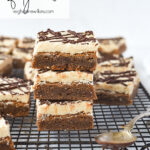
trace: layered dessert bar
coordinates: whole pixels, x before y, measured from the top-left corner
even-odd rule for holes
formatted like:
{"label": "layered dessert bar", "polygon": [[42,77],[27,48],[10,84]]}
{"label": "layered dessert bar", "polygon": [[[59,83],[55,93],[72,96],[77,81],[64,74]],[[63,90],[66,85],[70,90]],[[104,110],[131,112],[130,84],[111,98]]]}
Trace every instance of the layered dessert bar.
{"label": "layered dessert bar", "polygon": [[14,47],[16,47],[17,41],[17,39],[15,38],[10,37],[0,36],[0,54],[11,54],[12,52]]}
{"label": "layered dessert bar", "polygon": [[93,73],[88,72],[72,71],[57,72],[49,70],[38,70],[37,73],[34,78],[34,84],[33,88],[34,92],[34,98],[36,99],[40,99],[59,100],[80,100],[78,99],[87,100],[95,100],[97,99],[93,84]]}
{"label": "layered dessert bar", "polygon": [[23,39],[19,39],[18,42],[18,47],[29,48],[29,47],[33,49],[35,44],[35,39],[28,37],[24,37]]}
{"label": "layered dessert bar", "polygon": [[15,150],[14,145],[11,138],[10,133],[10,127],[8,121],[7,121],[2,117],[0,115],[0,150]]}
{"label": "layered dessert bar", "polygon": [[13,47],[9,46],[0,45],[0,56],[2,54],[7,55],[11,54],[13,49]]}
{"label": "layered dessert bar", "polygon": [[99,59],[98,58],[96,69],[94,72],[94,73],[99,72],[110,71],[117,72],[121,72],[125,71],[130,70],[133,68],[134,68],[134,66],[133,57],[124,58],[122,57],[114,57],[114,56],[108,59],[107,57],[105,57],[107,58],[103,57]]}
{"label": "layered dessert bar", "polygon": [[25,64],[27,61],[31,61],[32,59],[32,55],[35,42],[35,40],[31,38],[22,38],[24,39],[20,39],[19,38],[18,43],[17,47],[13,50],[13,66],[16,68],[24,68]]}
{"label": "layered dessert bar", "polygon": [[126,49],[126,43],[124,38],[120,37],[115,37],[117,38],[103,38],[105,39],[100,38],[96,39],[98,40],[100,44],[99,48],[99,52],[103,55],[109,55],[116,54],[121,55]]}
{"label": "layered dessert bar", "polygon": [[33,48],[29,47],[28,48],[20,47],[16,47],[15,49],[14,47],[13,54],[13,66],[16,68],[23,68],[24,67],[26,62],[29,61],[33,60],[32,59]]}
{"label": "layered dessert bar", "polygon": [[133,100],[136,94],[139,84],[140,81],[138,76],[135,70],[133,69],[130,70],[121,72],[114,72],[110,70],[102,72],[96,72],[94,75],[95,89],[97,93],[98,99],[98,100],[101,104],[112,105],[129,105],[133,103]]}
{"label": "layered dessert bar", "polygon": [[0,46],[5,46],[14,48],[15,47],[17,43],[17,39],[12,37],[0,36]]}
{"label": "layered dessert bar", "polygon": [[24,78],[27,80],[31,80],[32,82],[36,73],[36,69],[33,69],[32,66],[32,62],[28,61],[30,62],[26,62],[24,69]]}
{"label": "layered dessert bar", "polygon": [[70,30],[66,31],[55,32],[49,29],[45,32],[39,32],[38,35],[35,45],[33,56],[33,68],[42,69],[49,69],[55,71],[59,70],[72,71],[88,71],[93,72],[91,71],[95,70],[97,60],[96,56],[96,52],[99,46],[99,44],[94,37],[94,36],[92,31],[88,31],[81,33],[77,33],[73,31]]}
{"label": "layered dessert bar", "polygon": [[28,82],[18,78],[0,78],[0,114],[5,115],[11,116],[12,117],[27,116],[29,114],[30,98],[30,82]]}
{"label": "layered dessert bar", "polygon": [[0,55],[0,76],[7,76],[11,75],[12,67],[12,57],[7,55]]}
{"label": "layered dessert bar", "polygon": [[93,127],[93,106],[92,101],[85,101],[81,100],[75,101],[57,101],[41,100],[36,100],[37,114],[37,123],[38,129],[39,131],[48,130],[83,130],[92,129]]}

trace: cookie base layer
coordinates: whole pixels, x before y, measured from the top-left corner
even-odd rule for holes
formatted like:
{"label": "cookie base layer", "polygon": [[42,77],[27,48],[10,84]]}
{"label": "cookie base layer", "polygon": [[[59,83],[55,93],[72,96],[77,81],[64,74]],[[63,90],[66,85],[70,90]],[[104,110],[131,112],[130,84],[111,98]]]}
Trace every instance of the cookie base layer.
{"label": "cookie base layer", "polygon": [[34,98],[37,99],[41,99],[58,100],[96,100],[97,98],[93,85],[89,84],[84,84],[74,83],[70,84],[52,83],[44,83],[46,84],[36,85],[34,87]]}
{"label": "cookie base layer", "polygon": [[10,137],[5,137],[7,138],[0,138],[0,150],[15,150],[14,145]]}
{"label": "cookie base layer", "polygon": [[13,67],[15,68],[19,68],[17,69],[22,68],[23,69],[25,65],[26,61],[25,60],[20,58],[21,59],[17,58],[13,58]]}
{"label": "cookie base layer", "polygon": [[104,92],[106,91],[101,91],[100,93],[100,90],[97,94],[98,100],[95,102],[98,103],[108,105],[131,105],[133,104],[133,100],[136,95],[139,85],[135,86],[135,87],[132,94],[130,95],[132,96],[118,93],[113,94],[107,92],[109,91]]}
{"label": "cookie base layer", "polygon": [[0,70],[0,75],[4,77],[5,76],[10,76],[12,71],[12,64],[10,64],[2,70]]}
{"label": "cookie base layer", "polygon": [[31,105],[22,103],[16,102],[18,103],[13,102],[9,104],[8,102],[8,104],[4,101],[5,102],[0,102],[0,114],[5,115],[3,116],[17,117],[28,116],[30,108],[30,106]]}
{"label": "cookie base layer", "polygon": [[95,70],[97,61],[96,53],[95,52],[91,52],[83,53],[79,54],[71,55],[67,53],[53,52],[55,53],[39,53],[33,57],[32,67],[34,68],[41,69],[50,69],[54,71],[62,70],[75,71],[79,70],[82,71],[89,71],[91,72]]}
{"label": "cookie base layer", "polygon": [[42,115],[41,118],[36,118],[38,119],[37,122],[38,130],[41,131],[52,130],[50,131],[59,130],[84,130],[93,129],[94,125],[93,124],[93,117],[90,115],[88,115],[80,113],[78,114],[72,115],[56,116],[46,116]]}

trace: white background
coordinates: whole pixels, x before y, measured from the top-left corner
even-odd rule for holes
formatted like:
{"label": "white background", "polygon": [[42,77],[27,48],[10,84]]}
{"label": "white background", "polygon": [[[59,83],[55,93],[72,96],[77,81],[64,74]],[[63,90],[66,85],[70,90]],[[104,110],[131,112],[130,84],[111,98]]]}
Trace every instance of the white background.
{"label": "white background", "polygon": [[142,81],[149,91],[150,93],[150,0],[70,0],[70,19],[37,19],[0,19],[0,34],[16,36],[22,37],[25,36],[31,36],[35,37],[37,32],[41,30],[45,30],[48,28],[55,30],[63,30],[70,29],[80,31],[89,30],[93,30],[97,37],[101,37],[124,36],[127,41],[128,49],[125,55],[127,56],[134,55],[135,59],[136,66],[139,73]]}

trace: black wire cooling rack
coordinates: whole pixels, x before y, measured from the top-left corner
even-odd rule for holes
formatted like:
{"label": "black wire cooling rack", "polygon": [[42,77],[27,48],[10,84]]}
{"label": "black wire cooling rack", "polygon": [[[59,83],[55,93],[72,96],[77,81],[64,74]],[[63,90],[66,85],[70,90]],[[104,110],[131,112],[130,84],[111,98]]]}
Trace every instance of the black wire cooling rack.
{"label": "black wire cooling rack", "polygon": [[[129,121],[135,116],[146,110],[150,105],[150,97],[142,85],[140,85],[137,95],[134,100],[134,104],[130,106],[106,106],[98,104],[94,104],[94,123],[95,127],[93,130],[73,131],[44,131],[38,132],[36,125],[36,118],[35,101],[33,100],[33,96],[31,96],[31,108],[30,113],[28,117],[22,117],[11,119],[13,118],[8,118],[11,125],[11,133],[15,146],[16,150],[74,150],[80,150],[78,149],[87,150],[100,150],[102,149],[100,145],[96,144],[94,138],[97,134],[105,132],[110,130],[115,131],[120,129],[120,126],[125,124]],[[129,147],[125,150],[150,150],[150,117],[145,117],[137,122],[134,129],[133,128],[133,133],[138,137],[136,143]],[[22,71],[15,71],[15,76],[19,77],[23,77]]]}

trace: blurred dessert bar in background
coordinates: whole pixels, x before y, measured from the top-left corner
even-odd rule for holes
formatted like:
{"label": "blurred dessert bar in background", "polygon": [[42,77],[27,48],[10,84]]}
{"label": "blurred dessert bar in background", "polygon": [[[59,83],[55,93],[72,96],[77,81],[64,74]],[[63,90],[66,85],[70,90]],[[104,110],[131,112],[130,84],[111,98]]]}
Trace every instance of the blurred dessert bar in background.
{"label": "blurred dessert bar in background", "polygon": [[17,43],[17,38],[2,36],[0,36],[0,54],[11,54],[14,48],[16,47]]}
{"label": "blurred dessert bar in background", "polygon": [[14,145],[11,138],[10,133],[10,126],[8,122],[9,121],[6,121],[1,115],[0,118],[0,150],[15,150]]}
{"label": "blurred dessert bar in background", "polygon": [[12,66],[13,68],[12,63],[12,57],[8,55],[6,55],[0,54],[0,76],[10,76],[12,71]]}
{"label": "blurred dessert bar in background", "polygon": [[99,71],[99,72],[110,71],[117,72],[121,72],[125,71],[130,70],[133,68],[134,68],[134,66],[133,57],[124,58],[122,57],[112,57],[108,59],[104,57],[103,57],[99,59],[98,58],[96,70],[93,72],[95,73]]}
{"label": "blurred dessert bar in background", "polygon": [[14,78],[0,78],[0,114],[5,115],[11,116],[12,117],[27,116],[29,114],[30,104],[30,82],[26,81],[22,80],[24,79]]}
{"label": "blurred dessert bar in background", "polygon": [[94,73],[94,77],[95,89],[98,97],[98,101],[102,104],[111,105],[129,105],[133,103],[133,100],[136,94],[139,84],[140,81],[136,71],[135,71],[132,58],[119,58],[121,59],[114,60],[110,60],[102,62],[99,63],[95,72]]}
{"label": "blurred dessert bar in background", "polygon": [[116,37],[114,38],[97,38],[97,39],[100,44],[99,49],[98,49],[102,56],[103,55],[111,55],[115,54],[120,55],[126,50],[126,43],[124,38],[122,37]]}
{"label": "blurred dessert bar in background", "polygon": [[22,38],[24,39],[20,39],[18,40],[18,44],[13,50],[13,55],[12,53],[13,57],[13,64],[15,68],[24,68],[24,66],[27,61],[31,61],[32,59],[32,55],[34,46],[35,40],[31,38]]}
{"label": "blurred dessert bar in background", "polygon": [[35,43],[35,39],[34,39],[30,37],[25,37],[23,38],[18,40],[18,47],[27,48],[34,48]]}

